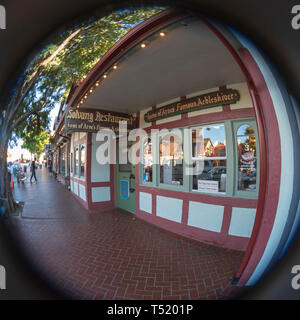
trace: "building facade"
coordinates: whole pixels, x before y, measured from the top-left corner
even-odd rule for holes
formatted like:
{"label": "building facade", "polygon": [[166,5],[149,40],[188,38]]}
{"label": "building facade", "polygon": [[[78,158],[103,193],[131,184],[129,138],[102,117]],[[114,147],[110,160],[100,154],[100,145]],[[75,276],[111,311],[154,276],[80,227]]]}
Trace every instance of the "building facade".
{"label": "building facade", "polygon": [[[170,10],[166,10],[138,25],[112,47],[79,86],[73,92],[56,124],[56,150],[53,156],[53,168],[81,204],[90,210],[106,210],[116,207],[132,213],[145,221],[186,237],[227,248],[246,251],[244,260],[236,275],[235,282],[240,285],[254,284],[283,252],[296,229],[299,214],[295,208],[291,209],[294,193],[286,184],[294,178],[287,169],[293,167],[293,141],[289,119],[282,106],[290,105],[291,101],[280,81],[273,76],[273,70],[262,55],[248,40],[229,28],[201,17]],[[127,125],[127,130],[122,133],[117,125],[121,121]],[[283,153],[283,146],[290,146],[290,159]],[[138,158],[137,162],[122,162],[124,158]],[[109,134],[99,134],[99,129],[107,129]],[[111,162],[106,163],[101,160],[110,157]],[[127,146],[129,153],[123,153]]]}

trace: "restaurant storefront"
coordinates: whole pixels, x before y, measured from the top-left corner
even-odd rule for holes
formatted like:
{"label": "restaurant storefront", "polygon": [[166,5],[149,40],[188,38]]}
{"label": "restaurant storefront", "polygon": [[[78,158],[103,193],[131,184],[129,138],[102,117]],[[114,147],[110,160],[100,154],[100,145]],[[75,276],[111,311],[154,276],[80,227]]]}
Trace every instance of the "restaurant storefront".
{"label": "restaurant storefront", "polygon": [[[278,210],[282,165],[280,131],[274,101],[261,70],[244,42],[231,30],[198,17],[167,10],[138,25],[109,50],[75,91],[56,129],[68,139],[57,149],[57,171],[62,176],[69,176],[70,191],[87,209],[100,211],[116,207],[131,212],[139,218],[180,235],[226,248],[245,251],[245,258],[234,280],[240,285],[251,284],[251,279],[261,261],[274,226],[276,217],[281,214]],[[121,131],[120,123],[127,127]]]}
{"label": "restaurant storefront", "polygon": [[[120,144],[117,132],[114,136],[115,141],[111,143],[115,150],[117,156],[114,163],[101,164],[97,157],[97,153],[105,153],[104,140],[96,133],[104,125],[96,118],[102,119],[107,111],[83,109],[77,109],[66,114],[65,124],[71,133],[70,160],[70,188],[77,198],[89,209],[93,209],[118,207],[136,214],[145,220],[186,236],[234,249],[245,250],[252,231],[256,210],[259,185],[259,151],[255,116],[246,83],[228,84],[229,90],[212,88],[208,93],[196,92],[184,98],[180,97],[163,103],[161,107],[142,110],[134,116],[133,121],[128,117],[128,122],[133,123],[141,130],[138,143],[136,134],[133,139],[140,154],[137,163],[119,163]],[[174,116],[169,112],[167,117],[159,115],[168,109],[183,106],[193,105],[188,101],[212,99],[211,92],[222,97],[232,94],[232,89],[239,97],[231,104],[220,102],[218,106],[210,107],[204,106],[196,110],[186,108],[187,112],[182,112]],[[65,169],[65,146],[60,151],[60,158],[63,163],[60,167],[61,175]],[[128,153],[133,152],[132,141],[126,141],[121,144],[129,146]],[[222,229],[224,219],[231,222],[229,230]],[[81,132],[81,130],[95,130],[95,132]],[[116,113],[108,112],[112,117],[116,117]],[[92,125],[96,128],[85,129]],[[227,113],[222,112],[226,107]]]}

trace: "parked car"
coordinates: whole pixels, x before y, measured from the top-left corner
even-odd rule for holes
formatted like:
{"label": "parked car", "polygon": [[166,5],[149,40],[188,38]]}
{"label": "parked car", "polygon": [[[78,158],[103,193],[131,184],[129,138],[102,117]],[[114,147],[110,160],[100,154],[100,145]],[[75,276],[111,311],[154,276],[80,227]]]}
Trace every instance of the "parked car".
{"label": "parked car", "polygon": [[[221,181],[221,176],[224,175],[226,180],[226,167],[224,166],[218,166],[212,168],[207,171],[203,170],[203,171],[201,174],[193,176],[193,189],[197,189],[198,180],[216,180]],[[225,187],[220,188],[223,190],[224,189],[225,191]],[[224,181],[223,185],[225,183]]]}
{"label": "parked car", "polygon": [[222,174],[226,174],[226,167],[224,166],[219,166],[215,167],[208,172],[208,174],[210,178],[211,179],[216,180],[220,180]]}

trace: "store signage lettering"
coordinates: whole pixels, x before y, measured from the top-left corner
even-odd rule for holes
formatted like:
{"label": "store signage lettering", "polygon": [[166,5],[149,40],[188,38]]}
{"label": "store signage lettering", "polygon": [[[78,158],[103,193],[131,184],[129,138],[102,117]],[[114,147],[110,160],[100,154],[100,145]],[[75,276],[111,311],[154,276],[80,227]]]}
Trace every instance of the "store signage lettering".
{"label": "store signage lettering", "polygon": [[217,91],[186,99],[182,101],[173,103],[150,111],[145,114],[144,119],[147,122],[152,122],[161,119],[184,113],[198,110],[223,105],[227,105],[236,103],[240,99],[240,95],[238,91],[234,89],[226,89]]}
{"label": "store signage lettering", "polygon": [[107,128],[111,129],[116,132],[118,132],[120,122],[126,122],[128,130],[134,129],[135,125],[135,119],[130,115],[123,113],[109,111],[103,110],[79,109],[70,109],[67,114],[65,118],[65,126],[67,132],[73,131],[80,132],[80,131],[87,132],[97,132],[103,128]]}
{"label": "store signage lettering", "polygon": [[212,193],[217,193],[219,190],[219,183],[218,181],[208,180],[198,180],[198,191]]}

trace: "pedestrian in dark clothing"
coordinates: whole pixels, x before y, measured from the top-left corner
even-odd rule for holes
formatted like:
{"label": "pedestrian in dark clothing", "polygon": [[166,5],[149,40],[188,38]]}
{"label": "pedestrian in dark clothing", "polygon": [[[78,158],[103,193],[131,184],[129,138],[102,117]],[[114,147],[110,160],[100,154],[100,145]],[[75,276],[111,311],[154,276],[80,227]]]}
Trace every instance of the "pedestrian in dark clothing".
{"label": "pedestrian in dark clothing", "polygon": [[34,178],[37,183],[36,172],[36,158],[35,160],[31,162],[31,172],[30,183],[32,183],[32,179],[34,176]]}

